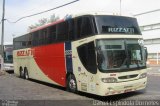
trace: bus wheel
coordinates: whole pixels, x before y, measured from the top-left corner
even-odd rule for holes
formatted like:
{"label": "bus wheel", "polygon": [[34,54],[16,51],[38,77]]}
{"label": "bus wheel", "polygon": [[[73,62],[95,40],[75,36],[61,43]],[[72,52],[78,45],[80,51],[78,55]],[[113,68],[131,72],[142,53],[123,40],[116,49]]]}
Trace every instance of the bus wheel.
{"label": "bus wheel", "polygon": [[22,67],[21,69],[20,67],[19,73],[20,73],[19,77],[22,78],[23,78],[24,74]]}
{"label": "bus wheel", "polygon": [[74,75],[69,75],[67,78],[67,90],[71,92],[76,93],[77,89],[77,85],[76,80]]}
{"label": "bus wheel", "polygon": [[24,73],[24,79],[29,79],[28,71],[27,68],[25,68]]}

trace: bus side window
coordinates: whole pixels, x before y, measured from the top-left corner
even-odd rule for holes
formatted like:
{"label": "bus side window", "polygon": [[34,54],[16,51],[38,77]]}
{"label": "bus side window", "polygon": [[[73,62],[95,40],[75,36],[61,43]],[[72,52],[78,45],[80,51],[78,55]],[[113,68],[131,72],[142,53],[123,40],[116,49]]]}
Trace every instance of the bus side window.
{"label": "bus side window", "polygon": [[92,21],[92,17],[86,16],[82,16],[84,17],[79,17],[75,19],[76,33],[76,37],[77,39],[82,38],[86,38],[84,37],[90,36],[94,34],[93,26],[94,26]]}
{"label": "bus side window", "polygon": [[39,33],[39,45],[42,45],[46,43],[46,38],[45,38],[47,34],[47,29],[42,29],[44,30],[40,30]]}
{"label": "bus side window", "polygon": [[27,47],[31,47],[32,34],[30,34],[32,33],[28,34]]}
{"label": "bus side window", "polygon": [[86,36],[92,35],[93,33],[90,19],[89,17],[83,17],[81,28],[81,30],[80,34],[81,38],[85,37]]}
{"label": "bus side window", "polygon": [[37,31],[33,33],[32,40],[32,46],[37,46],[38,44],[39,35],[38,31]]}
{"label": "bus side window", "polygon": [[46,42],[48,44],[50,44],[56,41],[56,25],[54,26],[52,26],[48,28],[48,33],[46,39],[47,39]]}
{"label": "bus side window", "polygon": [[77,48],[79,57],[83,65],[86,69],[87,71],[93,74],[96,74],[97,72],[96,58],[94,46],[94,42],[89,42],[91,43],[84,44],[80,46]]}
{"label": "bus side window", "polygon": [[21,49],[22,47],[22,38],[24,37],[19,36],[21,37],[19,37],[15,39],[13,39],[13,42],[15,43],[13,43],[15,51],[17,49]]}
{"label": "bus side window", "polygon": [[63,22],[58,24],[56,29],[57,31],[57,38],[58,42],[61,41],[59,42],[64,41],[69,40],[67,39],[68,31],[68,25],[67,21]]}
{"label": "bus side window", "polygon": [[22,38],[24,39],[22,40],[21,38],[21,48],[27,48],[28,46],[28,34],[24,35]]}
{"label": "bus side window", "polygon": [[80,36],[81,28],[82,21],[82,17],[79,17],[75,19],[76,24],[75,22],[76,28],[76,39],[78,39],[82,36]]}
{"label": "bus side window", "polygon": [[88,62],[88,69],[90,70],[87,70],[94,74],[97,72],[96,58],[95,49],[94,42],[90,42],[89,44],[88,42],[88,60],[87,58]]}
{"label": "bus side window", "polygon": [[68,35],[68,40],[72,40],[71,41],[75,39],[74,32],[74,27],[75,29],[74,25],[75,27],[74,22],[74,21],[75,20],[71,19],[69,20],[68,21],[68,33],[67,37]]}

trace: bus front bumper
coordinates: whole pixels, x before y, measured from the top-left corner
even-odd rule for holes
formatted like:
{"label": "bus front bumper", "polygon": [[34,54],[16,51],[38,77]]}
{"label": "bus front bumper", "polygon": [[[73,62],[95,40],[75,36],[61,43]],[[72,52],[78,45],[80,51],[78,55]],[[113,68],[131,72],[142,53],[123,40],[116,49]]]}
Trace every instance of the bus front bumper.
{"label": "bus front bumper", "polygon": [[136,80],[124,82],[116,83],[101,83],[99,89],[97,93],[97,95],[104,96],[114,95],[119,94],[130,92],[131,92],[143,89],[146,87],[147,82],[147,78],[148,77]]}

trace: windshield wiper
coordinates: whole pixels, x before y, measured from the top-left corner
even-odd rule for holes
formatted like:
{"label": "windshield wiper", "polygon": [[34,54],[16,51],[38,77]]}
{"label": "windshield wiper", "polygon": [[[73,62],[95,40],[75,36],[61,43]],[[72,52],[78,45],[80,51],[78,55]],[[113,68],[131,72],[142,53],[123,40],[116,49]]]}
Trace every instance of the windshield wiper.
{"label": "windshield wiper", "polygon": [[125,65],[128,59],[127,57],[126,57],[122,64],[120,68]]}

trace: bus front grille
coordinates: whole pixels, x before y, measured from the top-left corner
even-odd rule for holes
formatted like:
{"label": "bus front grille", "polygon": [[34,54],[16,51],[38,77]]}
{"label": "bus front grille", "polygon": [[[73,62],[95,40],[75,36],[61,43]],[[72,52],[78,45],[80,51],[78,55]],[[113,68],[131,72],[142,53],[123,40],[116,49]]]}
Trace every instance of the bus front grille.
{"label": "bus front grille", "polygon": [[135,75],[131,75],[121,76],[117,78],[119,79],[127,79],[134,78],[138,76],[138,74],[133,74]]}

